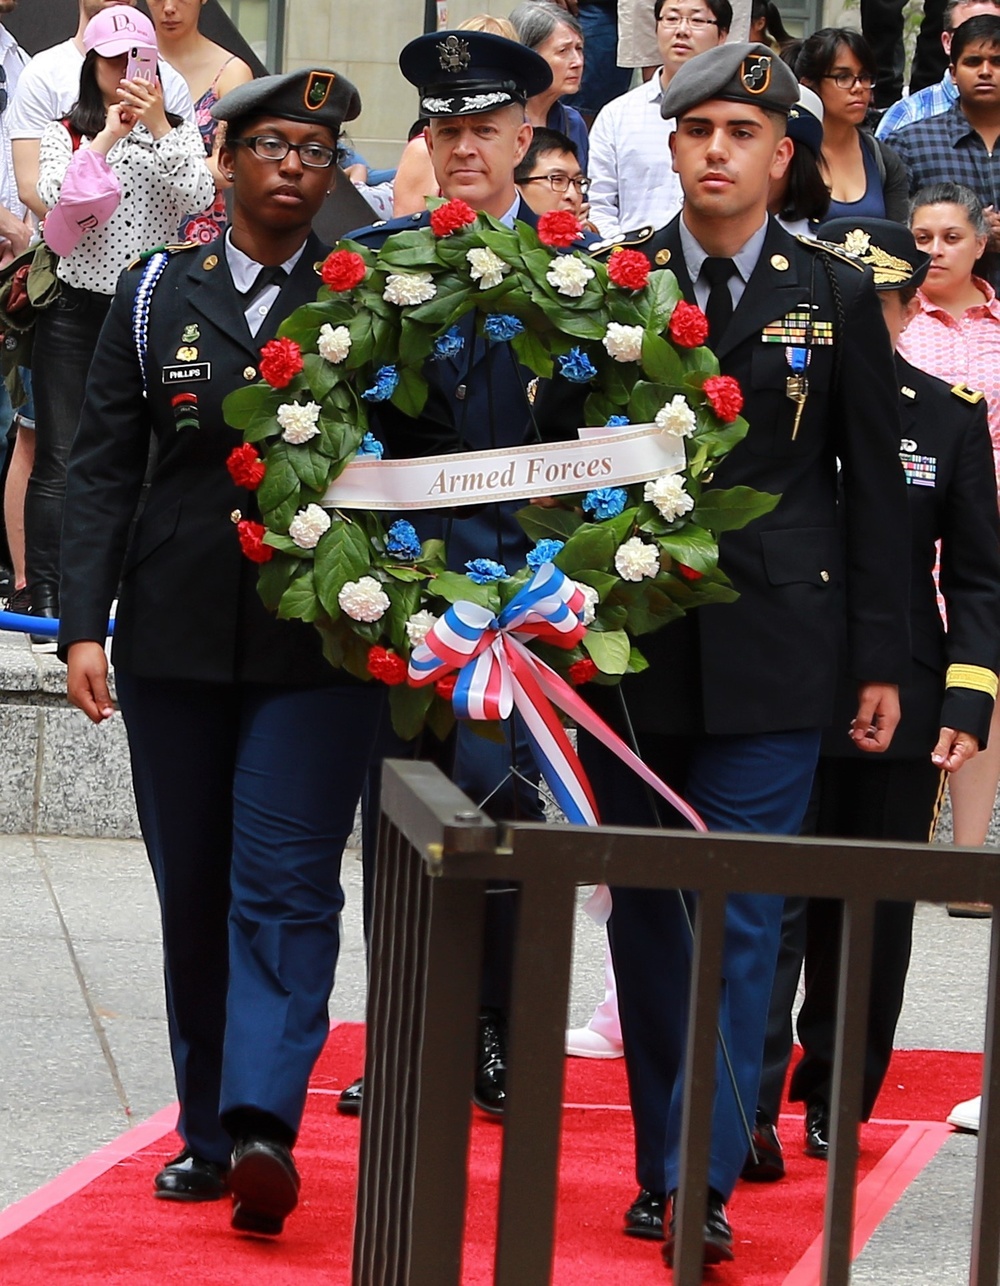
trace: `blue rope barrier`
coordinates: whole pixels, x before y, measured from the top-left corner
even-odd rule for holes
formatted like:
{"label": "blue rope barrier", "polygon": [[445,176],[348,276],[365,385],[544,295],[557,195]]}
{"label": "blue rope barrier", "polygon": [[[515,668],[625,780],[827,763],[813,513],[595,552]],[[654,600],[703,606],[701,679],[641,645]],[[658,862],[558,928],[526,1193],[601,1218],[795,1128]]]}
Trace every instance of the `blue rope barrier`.
{"label": "blue rope barrier", "polygon": [[[28,633],[49,638],[57,638],[60,623],[58,619],[10,612],[0,610],[0,631]],[[108,637],[114,634],[114,620],[109,620],[107,631]]]}

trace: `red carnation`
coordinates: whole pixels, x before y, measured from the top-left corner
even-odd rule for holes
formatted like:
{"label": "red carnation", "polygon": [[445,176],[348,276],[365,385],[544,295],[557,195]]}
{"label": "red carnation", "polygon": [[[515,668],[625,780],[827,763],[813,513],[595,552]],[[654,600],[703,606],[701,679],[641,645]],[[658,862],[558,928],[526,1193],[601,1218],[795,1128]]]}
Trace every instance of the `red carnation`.
{"label": "red carnation", "polygon": [[407,666],[405,661],[396,653],[379,646],[373,646],[369,651],[367,661],[368,672],[375,678],[389,686],[403,684],[407,678]]}
{"label": "red carnation", "polygon": [[731,423],[737,418],[743,408],[743,396],[738,382],[732,377],[725,375],[718,375],[707,378],[702,388],[714,413],[725,423]]}
{"label": "red carnation", "polygon": [[274,551],[272,547],[264,543],[266,528],[260,523],[249,520],[241,520],[237,525],[238,536],[243,554],[251,561],[258,563],[268,562],[273,557]]}
{"label": "red carnation", "polygon": [[451,702],[454,691],[457,681],[457,674],[452,672],[437,680],[434,685],[436,694],[444,701]]}
{"label": "red carnation", "polygon": [[544,214],[538,219],[537,231],[540,242],[548,247],[565,248],[572,246],[579,238],[582,232],[582,226],[576,216],[567,210],[554,210]]}
{"label": "red carnation", "polygon": [[599,672],[598,667],[592,659],[585,657],[574,662],[570,665],[568,673],[569,679],[573,686],[578,687],[592,680]]}
{"label": "red carnation", "polygon": [[609,280],[620,288],[635,291],[641,290],[646,286],[650,270],[650,264],[642,253],[634,250],[618,249],[611,254],[607,267]]}
{"label": "red carnation", "polygon": [[430,215],[430,225],[435,235],[442,237],[459,230],[463,227],[476,221],[477,214],[467,203],[459,199],[453,199],[432,211]]}
{"label": "red carnation", "polygon": [[252,491],[258,488],[266,473],[266,467],[252,444],[245,443],[233,448],[225,463],[235,485]]}
{"label": "red carnation", "polygon": [[341,250],[332,252],[324,262],[321,271],[322,280],[332,291],[343,292],[351,290],[361,283],[367,271],[365,262],[361,255],[351,251]]}
{"label": "red carnation", "polygon": [[259,367],[262,377],[274,388],[285,388],[303,368],[303,361],[300,347],[297,342],[288,338],[276,338],[267,342],[262,349]]}
{"label": "red carnation", "polygon": [[698,347],[706,343],[709,331],[707,318],[700,308],[681,300],[676,306],[670,320],[669,333],[674,342],[680,346],[688,348]]}
{"label": "red carnation", "polygon": [[675,565],[677,570],[681,577],[688,581],[693,582],[697,581],[703,578],[703,573],[678,561]]}

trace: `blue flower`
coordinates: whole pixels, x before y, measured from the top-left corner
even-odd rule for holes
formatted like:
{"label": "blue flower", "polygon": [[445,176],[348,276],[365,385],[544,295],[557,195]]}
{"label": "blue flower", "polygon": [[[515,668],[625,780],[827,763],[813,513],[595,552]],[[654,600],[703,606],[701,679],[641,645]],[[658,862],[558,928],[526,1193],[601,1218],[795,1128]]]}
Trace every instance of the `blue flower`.
{"label": "blue flower", "polygon": [[378,459],[382,459],[384,454],[384,445],[370,432],[366,432],[357,450],[356,457],[368,457]]}
{"label": "blue flower", "polygon": [[598,488],[587,493],[583,502],[583,510],[593,513],[595,521],[602,521],[615,517],[623,511],[627,498],[627,492],[622,488]]}
{"label": "blue flower", "polygon": [[396,388],[399,380],[398,371],[394,365],[387,365],[380,368],[376,374],[374,385],[360,394],[364,399],[373,402],[380,402],[390,399]]}
{"label": "blue flower", "polygon": [[453,325],[449,330],[435,340],[432,359],[438,361],[457,356],[464,346],[465,341],[460,332],[458,325]]}
{"label": "blue flower", "polygon": [[421,543],[414,527],[410,522],[401,519],[394,521],[388,530],[386,538],[386,552],[391,556],[400,560],[413,561],[420,557],[421,551]]}
{"label": "blue flower", "polygon": [[523,323],[515,316],[508,314],[491,314],[486,317],[484,324],[484,330],[489,339],[494,342],[507,342],[525,330]]}
{"label": "blue flower", "polygon": [[465,564],[470,580],[477,584],[488,584],[506,578],[508,573],[504,566],[492,560],[484,558],[478,558],[470,561]]}
{"label": "blue flower", "polygon": [[597,375],[597,370],[586,354],[578,347],[574,347],[566,354],[559,357],[558,361],[561,374],[568,380],[575,383],[587,383]]}
{"label": "blue flower", "polygon": [[558,554],[564,547],[565,542],[555,539],[541,539],[536,545],[526,556],[527,565],[535,571],[544,564],[553,561]]}
{"label": "blue flower", "polygon": [[606,422],[606,427],[621,427],[631,424],[629,417],[621,415],[611,415]]}

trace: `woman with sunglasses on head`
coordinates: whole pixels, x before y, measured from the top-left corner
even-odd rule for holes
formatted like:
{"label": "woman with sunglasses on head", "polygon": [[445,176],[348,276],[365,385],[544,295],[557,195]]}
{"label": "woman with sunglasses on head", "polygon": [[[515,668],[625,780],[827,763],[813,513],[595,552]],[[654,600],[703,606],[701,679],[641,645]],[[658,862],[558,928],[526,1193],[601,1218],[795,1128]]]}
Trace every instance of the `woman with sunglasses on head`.
{"label": "woman with sunglasses on head", "polygon": [[873,53],[861,34],[847,28],[825,28],[783,50],[782,57],[791,66],[797,78],[820,97],[823,107],[823,143],[818,163],[832,196],[826,218],[851,217],[887,218],[904,223],[907,216],[907,177],[904,167],[892,150],[875,139],[864,127],[877,71]]}
{"label": "woman with sunglasses on head", "polygon": [[[63,542],[63,606],[59,647],[68,664],[67,695],[96,724],[112,716],[104,642],[110,604],[121,581],[113,654],[118,696],[128,733],[138,813],[161,904],[169,1031],[179,1098],[182,1150],[154,1179],[156,1195],[183,1203],[232,1196],[234,1229],[277,1234],[298,1200],[299,1180],[293,1156],[310,1074],[329,1031],[327,1008],[339,949],[340,868],[382,708],[382,688],[357,682],[327,664],[313,626],[269,615],[257,594],[258,563],[265,561],[252,492],[235,484],[241,435],[224,422],[223,400],[257,379],[261,349],[293,310],[316,297],[326,250],[310,228],[332,185],[340,125],[360,113],[360,100],[350,81],[325,69],[264,78],[234,89],[212,109],[228,130],[218,160],[233,190],[233,223],[213,245],[154,254],[122,276],[95,354],[69,469]],[[129,541],[152,444],[154,460],[144,507]]]}

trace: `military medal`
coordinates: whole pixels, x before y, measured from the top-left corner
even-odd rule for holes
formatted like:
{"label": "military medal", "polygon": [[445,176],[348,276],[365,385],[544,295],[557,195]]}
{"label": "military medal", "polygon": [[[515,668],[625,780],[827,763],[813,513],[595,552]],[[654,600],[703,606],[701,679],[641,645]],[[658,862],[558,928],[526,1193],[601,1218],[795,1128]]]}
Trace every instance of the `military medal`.
{"label": "military medal", "polygon": [[200,327],[196,324],[190,324],[185,326],[182,332],[181,340],[183,344],[188,345],[194,344],[200,339]]}
{"label": "military medal", "polygon": [[792,442],[796,439],[809,391],[808,379],[805,373],[808,365],[810,355],[808,349],[790,345],[786,350],[786,357],[791,372],[786,379],[786,396],[795,403],[796,409],[791,436]]}
{"label": "military medal", "polygon": [[188,363],[197,361],[198,355],[198,349],[189,345],[183,345],[177,350],[175,360],[179,362]]}

